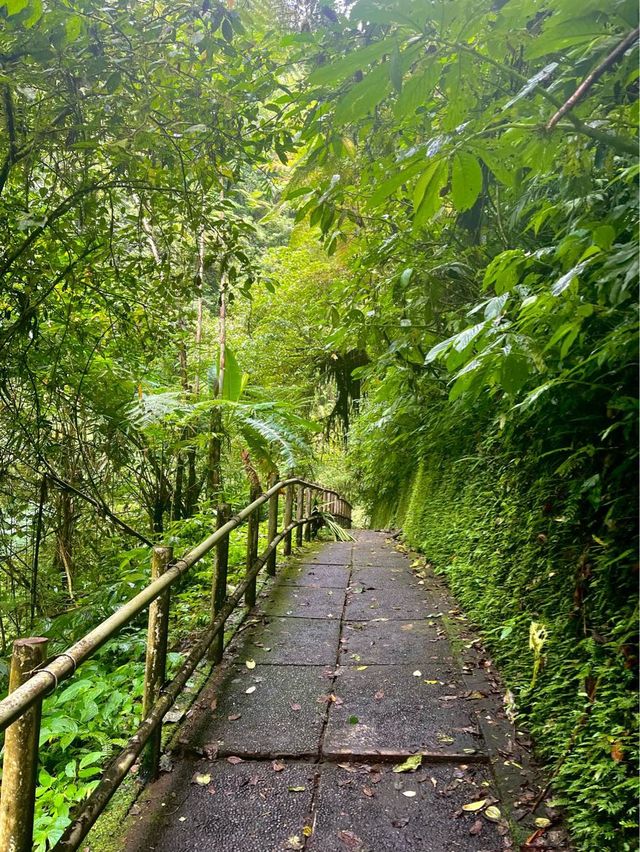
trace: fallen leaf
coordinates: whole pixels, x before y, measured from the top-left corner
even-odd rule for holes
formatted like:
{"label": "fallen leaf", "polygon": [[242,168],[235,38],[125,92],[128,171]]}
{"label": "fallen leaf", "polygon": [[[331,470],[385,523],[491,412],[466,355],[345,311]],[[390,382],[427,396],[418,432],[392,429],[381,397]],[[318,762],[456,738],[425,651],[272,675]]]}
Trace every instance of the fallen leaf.
{"label": "fallen leaf", "polygon": [[295,835],[288,838],[286,848],[290,850],[301,850],[304,848],[304,844],[299,836]]}
{"label": "fallen leaf", "polygon": [[366,665],[360,665],[355,667],[357,671],[362,671],[368,668],[368,666]]}
{"label": "fallen leaf", "polygon": [[341,841],[344,845],[351,849],[356,849],[362,846],[362,842],[360,838],[352,832],[348,830],[342,830],[337,833],[337,836]]}
{"label": "fallen leaf", "polygon": [[535,819],[535,825],[539,828],[548,828],[551,824],[551,820],[547,818],[543,817],[539,817]]}
{"label": "fallen leaf", "polygon": [[385,695],[384,690],[380,690],[375,693],[374,698],[376,700],[381,700],[385,697],[383,696]]}
{"label": "fallen leaf", "polygon": [[366,786],[362,788],[362,790],[363,794],[371,799],[374,795],[374,791],[369,787]]}
{"label": "fallen leaf", "polygon": [[468,812],[475,812],[481,810],[487,803],[487,798],[469,803],[462,806],[462,810]]}
{"label": "fallen leaf", "polygon": [[424,680],[423,682],[426,684],[433,685],[438,684],[438,681],[436,680]]}
{"label": "fallen leaf", "polygon": [[402,791],[402,793],[405,797],[409,798],[413,798],[417,795],[416,791],[410,790],[404,790],[406,791]]}
{"label": "fallen leaf", "polygon": [[290,703],[290,707],[292,711],[298,712],[302,709],[300,704],[298,703]]}
{"label": "fallen leaf", "polygon": [[186,821],[186,817],[182,816],[180,818],[179,816],[179,821],[182,822]]}
{"label": "fallen leaf", "polygon": [[486,694],[477,690],[474,690],[468,695],[468,699],[473,700],[478,700],[482,699],[486,697]]}
{"label": "fallen leaf", "polygon": [[502,815],[500,810],[495,805],[491,805],[484,811],[484,815],[488,820],[493,822],[497,822],[501,819]]}
{"label": "fallen leaf", "polygon": [[394,765],[392,771],[395,773],[407,772],[416,770],[422,763],[422,754],[418,754],[409,757],[402,763]]}
{"label": "fallen leaf", "polygon": [[218,752],[218,743],[210,743],[203,746],[203,753],[206,758],[210,760],[214,760],[217,756]]}
{"label": "fallen leaf", "polygon": [[481,833],[483,826],[482,820],[476,820],[469,830],[469,834],[473,836],[477,836]]}
{"label": "fallen leaf", "polygon": [[398,818],[392,820],[392,824],[394,827],[401,828],[407,825],[409,821],[409,818]]}
{"label": "fallen leaf", "polygon": [[416,670],[413,672],[413,676],[416,677],[420,677],[422,676],[422,672],[418,670]]}
{"label": "fallen leaf", "polygon": [[246,664],[247,669],[251,670],[255,669],[256,665],[256,664],[255,660],[251,659],[245,661],[245,666]]}
{"label": "fallen leaf", "polygon": [[246,689],[245,692],[247,694],[251,694],[256,691],[257,687],[254,685]]}
{"label": "fallen leaf", "polygon": [[243,762],[243,759],[237,756],[229,756],[226,761],[232,765],[236,765]]}
{"label": "fallen leaf", "polygon": [[240,719],[241,718],[241,714],[239,713],[235,713],[237,714],[232,714],[227,717],[229,722],[230,721],[235,721]]}
{"label": "fallen leaf", "polygon": [[205,786],[209,784],[211,780],[211,775],[208,773],[202,774],[196,773],[192,779],[192,783],[194,783],[201,786]]}
{"label": "fallen leaf", "polygon": [[279,772],[285,770],[285,766],[282,762],[275,760],[272,764],[272,768],[275,772]]}
{"label": "fallen leaf", "polygon": [[312,836],[313,832],[313,827],[309,825],[305,825],[302,830],[302,832],[305,837],[309,837]]}
{"label": "fallen leaf", "polygon": [[289,786],[288,789],[291,792],[300,792],[305,791],[306,787],[304,786]]}

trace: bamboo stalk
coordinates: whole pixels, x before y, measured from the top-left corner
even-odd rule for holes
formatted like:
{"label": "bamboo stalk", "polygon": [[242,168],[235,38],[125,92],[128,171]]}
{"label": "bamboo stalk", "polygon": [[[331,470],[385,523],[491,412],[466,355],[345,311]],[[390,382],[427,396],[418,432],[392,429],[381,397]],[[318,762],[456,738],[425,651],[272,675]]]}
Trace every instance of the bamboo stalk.
{"label": "bamboo stalk", "polygon": [[301,548],[303,543],[303,528],[301,522],[304,516],[304,486],[299,484],[296,488],[296,520],[299,522],[296,528],[295,535],[296,533],[296,548]]}
{"label": "bamboo stalk", "polygon": [[[142,709],[142,715],[144,719],[157,700],[166,678],[166,664],[168,640],[170,600],[170,590],[167,589],[149,606],[145,678]],[[142,764],[142,777],[146,780],[153,780],[158,777],[161,748],[162,726],[158,725],[148,743]],[[172,547],[154,547],[152,554],[151,575],[153,580],[163,575],[174,557]]]}
{"label": "bamboo stalk", "polygon": [[[214,574],[212,586],[212,624],[216,618],[223,608],[227,594],[228,555],[229,551],[229,536],[225,536],[216,545],[214,565]],[[209,659],[215,663],[219,663],[222,658],[224,643],[224,631],[222,630],[216,636],[209,649]],[[218,529],[222,528],[229,519],[231,512],[230,504],[222,504],[217,511],[217,523]]]}
{"label": "bamboo stalk", "polygon": [[[277,492],[270,497],[269,502],[268,529],[268,541],[269,545],[273,541],[277,534],[278,520],[278,494]],[[277,556],[275,547],[267,559],[267,574],[270,576],[276,576],[276,564]]]}
{"label": "bamboo stalk", "polygon": [[[284,518],[283,525],[287,530],[292,521],[293,511],[294,486],[291,484],[287,486],[285,494]],[[290,556],[292,549],[291,532],[289,531],[286,535],[284,540],[283,553],[286,556]]]}
{"label": "bamboo stalk", "polygon": [[[31,852],[32,842],[36,784],[38,772],[38,747],[41,717],[42,698],[7,729],[5,737],[2,786],[2,795],[0,799],[0,849],[10,852]],[[48,639],[40,637],[17,639],[13,644],[9,686],[10,693],[14,691],[30,679],[33,670],[45,661]]]}
{"label": "bamboo stalk", "polygon": [[[250,515],[247,524],[246,568],[247,574],[250,573],[257,557],[259,540],[260,507]],[[247,608],[251,608],[255,605],[256,599],[256,577],[248,584],[245,596],[245,603]],[[254,499],[259,495],[259,489],[252,487],[251,492],[251,498]]]}

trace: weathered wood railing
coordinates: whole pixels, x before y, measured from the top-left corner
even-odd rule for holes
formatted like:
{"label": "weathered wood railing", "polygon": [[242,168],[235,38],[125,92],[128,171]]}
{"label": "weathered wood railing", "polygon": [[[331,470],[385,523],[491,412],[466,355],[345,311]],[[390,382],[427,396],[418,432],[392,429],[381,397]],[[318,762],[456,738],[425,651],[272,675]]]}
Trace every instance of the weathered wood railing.
{"label": "weathered wood railing", "polygon": [[[142,777],[152,779],[158,774],[163,718],[206,653],[211,661],[220,662],[223,650],[225,622],[244,598],[248,608],[255,604],[257,576],[264,566],[271,577],[276,573],[276,547],[284,540],[283,555],[290,555],[294,530],[298,547],[311,538],[318,510],[330,512],[341,526],[351,527],[351,505],[336,492],[297,478],[278,482],[233,516],[228,505],[219,508],[216,531],[183,557],[174,561],[171,547],[153,547],[150,583],[136,596],[64,652],[46,662],[47,639],[38,636],[14,641],[8,696],[0,702],[0,732],[6,729],[0,807],[0,851],[5,852],[31,852],[35,796],[38,771],[38,746],[42,699],[54,691],[103,645],[148,606],[149,610],[146,664],[141,724],[124,749],[109,763],[98,784],[54,848],[54,852],[76,850],[140,754]],[[166,684],[166,661],[171,587],[194,565],[215,547],[215,556],[211,599],[212,617],[210,625],[192,647],[172,681]],[[247,520],[247,554],[245,575],[232,594],[227,596],[229,534]],[[258,556],[260,509],[268,501],[268,547]],[[283,489],[285,493],[283,529],[278,533],[278,498]]]}

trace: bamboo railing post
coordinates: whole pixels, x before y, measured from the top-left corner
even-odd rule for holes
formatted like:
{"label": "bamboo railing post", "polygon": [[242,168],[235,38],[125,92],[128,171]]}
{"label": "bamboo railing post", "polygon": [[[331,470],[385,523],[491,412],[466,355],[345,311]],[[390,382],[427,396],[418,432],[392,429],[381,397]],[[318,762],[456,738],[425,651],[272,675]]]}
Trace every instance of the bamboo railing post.
{"label": "bamboo railing post", "polygon": [[[4,749],[2,792],[0,803],[0,848],[12,852],[31,852],[36,787],[38,772],[38,751],[42,698],[6,729]],[[48,639],[39,636],[14,641],[8,692],[12,692],[29,679],[31,672],[45,661]]]}
{"label": "bamboo railing post", "polygon": [[310,519],[304,524],[304,538],[306,542],[311,542],[311,523],[312,501],[312,489],[308,487],[305,491],[306,495],[305,500],[305,517]]}
{"label": "bamboo railing post", "polygon": [[[170,590],[166,589],[149,607],[145,675],[142,711],[142,719],[146,717],[159,697],[166,678],[166,665],[168,638],[170,599]],[[162,725],[158,725],[145,748],[141,766],[142,776],[149,781],[158,777],[161,748]],[[164,574],[173,558],[173,551],[171,547],[153,547],[150,579],[155,580]]]}
{"label": "bamboo railing post", "polygon": [[[278,521],[278,503],[279,493],[275,492],[269,499],[268,522],[268,540],[267,544],[270,544],[277,535]],[[269,556],[267,560],[266,569],[269,576],[276,576],[276,551],[275,547],[273,551]],[[271,480],[270,487],[274,486],[276,477],[274,475]]]}
{"label": "bamboo railing post", "polygon": [[[285,529],[287,527],[292,523],[293,509],[294,487],[292,483],[286,487],[284,511],[284,518],[283,525]],[[287,556],[291,555],[292,547],[292,542],[291,531],[285,536],[283,550],[283,554]]]}
{"label": "bamboo railing post", "polygon": [[[298,522],[302,521],[304,514],[304,485],[298,485],[296,491],[296,519]],[[296,535],[296,547],[301,549],[303,542],[303,533],[302,524],[298,523],[295,531]]]}
{"label": "bamboo railing post", "polygon": [[[227,535],[217,543],[215,548],[214,573],[212,588],[212,602],[211,606],[212,614],[211,618],[213,622],[224,605],[227,595],[227,575],[228,569],[229,535]],[[210,646],[207,658],[214,663],[219,663],[222,659],[224,644],[224,630],[221,630]],[[218,507],[217,514],[217,528],[219,529],[227,523],[231,516],[231,507],[227,504],[223,504]]]}
{"label": "bamboo railing post", "polygon": [[[253,567],[258,555],[260,512],[260,506],[248,517],[247,525],[246,571],[249,573]],[[245,593],[245,603],[248,608],[252,608],[256,602],[256,592],[257,578],[253,578]],[[252,503],[260,494],[260,490],[252,488],[250,498]]]}

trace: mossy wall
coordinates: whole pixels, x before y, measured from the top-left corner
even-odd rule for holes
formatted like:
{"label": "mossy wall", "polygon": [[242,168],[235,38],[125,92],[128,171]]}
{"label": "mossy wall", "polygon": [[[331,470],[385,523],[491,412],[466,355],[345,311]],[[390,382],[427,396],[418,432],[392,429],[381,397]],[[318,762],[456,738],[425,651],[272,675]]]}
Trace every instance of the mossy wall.
{"label": "mossy wall", "polygon": [[[586,852],[636,849],[636,688],[637,661],[635,644],[636,608],[634,554],[612,533],[602,539],[585,520],[585,500],[551,474],[542,476],[538,457],[501,454],[443,463],[442,455],[424,456],[399,505],[403,510],[393,520],[402,526],[407,543],[425,554],[438,572],[444,573],[465,611],[482,632],[507,685],[515,695],[521,723],[531,730],[539,756],[555,774],[554,799],[565,807],[577,848]],[[537,681],[532,684],[534,656],[529,646],[529,633],[532,622],[547,632]]]}

